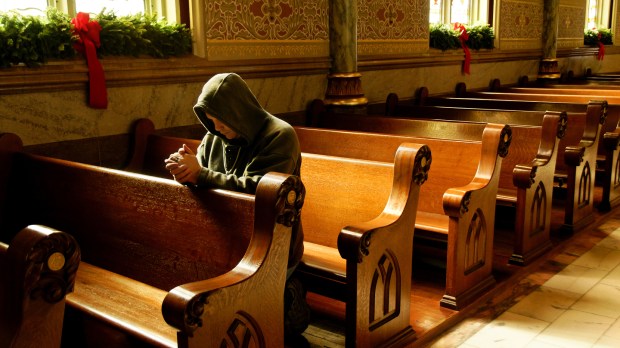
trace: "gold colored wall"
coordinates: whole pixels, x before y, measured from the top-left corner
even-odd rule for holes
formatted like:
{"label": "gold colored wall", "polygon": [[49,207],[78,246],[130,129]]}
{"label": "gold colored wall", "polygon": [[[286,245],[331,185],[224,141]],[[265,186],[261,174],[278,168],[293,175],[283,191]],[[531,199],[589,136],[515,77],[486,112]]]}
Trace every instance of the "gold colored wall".
{"label": "gold colored wall", "polygon": [[[86,69],[82,61],[82,79],[77,83],[68,78],[60,88],[54,83],[37,85],[42,78],[63,79],[63,66],[49,74],[33,70],[20,74],[24,67],[0,70],[0,131],[18,133],[27,145],[43,144],[123,134],[128,132],[133,121],[142,117],[152,118],[158,128],[182,126],[198,123],[191,110],[202,85],[213,73],[227,71],[240,72],[265,107],[273,113],[283,113],[303,110],[311,99],[324,98],[329,70],[329,0],[189,0],[193,7],[192,18],[197,23],[194,34],[198,57],[171,59],[164,63],[176,68],[181,65],[193,66],[195,60],[203,61],[195,73],[190,66],[180,74],[134,83],[134,66],[150,63],[135,62],[128,58],[111,58],[101,60],[110,79],[110,61],[117,65],[127,62],[127,72],[113,71],[124,76],[122,81],[108,86],[109,107],[101,111],[87,106]],[[523,75],[535,79],[542,50],[543,0],[496,0],[496,23],[497,48],[478,53],[474,51],[470,75],[462,74],[461,67],[464,52],[457,50],[444,52],[428,49],[428,2],[424,0],[389,1],[385,0],[358,0],[358,53],[363,91],[369,102],[382,102],[390,91],[405,97],[412,97],[417,88],[425,86],[434,94],[452,92],[457,82],[465,82],[470,89],[485,88],[494,77],[506,84],[514,84]],[[585,0],[560,0],[559,47],[581,47]],[[597,61],[595,54],[584,55],[566,54],[558,59],[563,73],[571,69],[579,75],[589,67],[595,72],[620,71],[620,51],[606,53],[604,61]],[[288,69],[264,71],[265,66],[280,66],[284,62],[290,62]],[[304,63],[305,70],[297,69]]]}
{"label": "gold colored wall", "polygon": [[247,59],[329,57],[328,0],[312,1],[299,0],[279,1],[245,1],[207,0],[199,4],[199,8],[204,14],[202,31],[194,35],[206,43],[206,52],[201,53],[210,61]]}

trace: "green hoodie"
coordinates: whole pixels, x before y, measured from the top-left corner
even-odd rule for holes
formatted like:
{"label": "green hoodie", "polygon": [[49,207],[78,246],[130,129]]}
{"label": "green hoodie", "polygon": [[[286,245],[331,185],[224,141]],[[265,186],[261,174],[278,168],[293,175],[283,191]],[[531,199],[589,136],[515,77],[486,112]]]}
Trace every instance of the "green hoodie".
{"label": "green hoodie", "polygon": [[[216,74],[205,84],[194,108],[195,114],[208,131],[198,148],[197,157],[202,168],[198,178],[197,187],[219,188],[254,194],[258,183],[262,176],[272,171],[288,174],[300,175],[301,157],[300,146],[294,129],[287,123],[277,118],[264,110],[242,78],[233,73]],[[291,244],[289,267],[297,264],[303,252],[303,234],[300,223],[294,228]],[[227,139],[215,129],[213,122],[207,118],[206,113],[218,120],[237,133],[239,137],[231,140]]]}

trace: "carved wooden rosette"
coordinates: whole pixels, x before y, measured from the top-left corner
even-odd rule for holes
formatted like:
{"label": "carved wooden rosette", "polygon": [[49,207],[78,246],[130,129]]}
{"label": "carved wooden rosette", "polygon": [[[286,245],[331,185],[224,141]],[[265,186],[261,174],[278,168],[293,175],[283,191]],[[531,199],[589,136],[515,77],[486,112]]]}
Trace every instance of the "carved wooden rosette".
{"label": "carved wooden rosette", "polygon": [[24,285],[25,293],[29,293],[32,299],[41,298],[47,302],[51,303],[55,303],[63,299],[67,293],[72,292],[74,287],[76,271],[79,265],[80,259],[80,251],[76,241],[71,235],[58,232],[48,235],[48,237],[41,240],[32,248],[28,258],[28,262],[26,276],[24,280]]}
{"label": "carved wooden rosette", "polygon": [[432,157],[430,148],[426,145],[423,145],[418,151],[416,155],[415,162],[415,168],[418,170],[414,172],[413,178],[416,184],[421,185],[428,179],[428,174],[432,161]]}
{"label": "carved wooden rosette", "polygon": [[567,114],[564,110],[560,115],[560,122],[558,123],[557,138],[559,139],[563,139],[566,134],[566,131],[568,122],[568,118]]}
{"label": "carved wooden rosette", "polygon": [[324,102],[326,106],[338,106],[349,107],[362,106],[366,105],[368,101],[363,92],[360,73],[336,73],[328,75],[328,84]]}
{"label": "carved wooden rosette", "polygon": [[198,328],[202,326],[202,320],[201,318],[204,312],[204,306],[206,302],[207,294],[204,293],[199,295],[192,298],[188,303],[185,308],[184,315],[184,330],[187,332],[194,332]]}
{"label": "carved wooden rosette", "polygon": [[283,183],[280,189],[278,202],[276,203],[277,215],[277,222],[290,228],[295,223],[299,223],[300,221],[301,209],[303,205],[305,197],[305,188],[300,178],[296,176],[289,176]]}
{"label": "carved wooden rosette", "polygon": [[498,145],[498,153],[500,157],[505,158],[508,154],[508,150],[512,140],[512,129],[507,124],[503,129],[501,133],[501,137],[500,141]]}
{"label": "carved wooden rosette", "polygon": [[608,102],[605,100],[601,100],[603,101],[593,101],[593,103],[600,105],[601,105],[601,109],[600,113],[599,122],[601,124],[605,124],[608,112],[607,110],[608,108]]}

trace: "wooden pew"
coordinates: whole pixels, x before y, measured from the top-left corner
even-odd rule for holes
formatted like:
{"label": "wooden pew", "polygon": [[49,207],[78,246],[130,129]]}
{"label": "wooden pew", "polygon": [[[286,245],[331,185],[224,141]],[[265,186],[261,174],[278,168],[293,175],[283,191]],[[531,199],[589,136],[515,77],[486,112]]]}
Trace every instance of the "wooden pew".
{"label": "wooden pew", "polygon": [[[598,118],[581,119],[584,124],[583,129],[583,136],[578,144],[568,146],[565,151],[566,177],[567,186],[566,211],[563,224],[560,230],[570,233],[585,226],[593,221],[593,207],[594,171],[596,160],[596,150],[597,138],[601,125]],[[353,130],[381,132],[381,133],[398,134],[406,128],[408,120],[400,118],[401,119],[355,115],[346,115],[338,113],[321,118],[318,125],[330,128]],[[432,136],[448,138],[452,137],[457,132],[449,129],[449,123],[445,123],[440,127],[436,123],[428,125],[423,128],[417,127],[410,127],[412,132],[420,132],[428,137]],[[464,139],[474,133],[460,131],[460,138]],[[597,107],[598,113],[601,114],[602,106],[594,104],[593,108]],[[315,106],[310,109],[321,109]]]}
{"label": "wooden pew", "polygon": [[[620,90],[620,84],[616,84],[603,82],[588,81],[584,79],[578,79],[573,76],[572,72],[569,72],[567,78],[563,79],[558,82],[540,81],[536,80],[530,82],[527,76],[520,77],[516,86],[521,87],[533,87],[555,89],[582,89],[587,88],[591,89],[616,90]],[[490,92],[501,86],[499,79],[493,79],[490,84]]]}
{"label": "wooden pew", "polygon": [[[475,122],[490,122],[526,125],[540,125],[545,111],[516,110],[484,108],[486,106],[495,107],[496,101],[489,100],[491,105],[487,105],[487,100],[473,100],[465,99],[463,104],[470,107],[458,107],[456,101],[453,106],[424,106],[416,105],[409,101],[399,101],[396,94],[390,93],[386,100],[385,110],[388,115],[393,116],[411,118],[429,118]],[[617,167],[619,153],[618,148],[619,132],[604,133],[600,130],[603,138],[599,138],[597,156],[595,182],[603,188],[602,198],[597,207],[601,211],[608,211],[613,207],[620,204],[620,184],[617,171]],[[573,126],[568,128],[567,134],[560,143],[557,165],[560,166],[557,177],[561,183],[566,181],[566,170],[561,168],[564,164],[564,151],[567,145],[574,145],[579,143],[583,136],[585,123],[580,119],[587,116],[583,113],[567,112],[569,124]],[[593,102],[588,109],[590,117],[600,118],[602,116]],[[475,108],[476,104],[481,108]]]}
{"label": "wooden pew", "polygon": [[0,213],[0,238],[9,238],[26,225],[35,223],[53,226],[71,234],[80,244],[82,258],[75,282],[75,291],[67,297],[67,314],[86,327],[64,325],[63,345],[84,346],[94,343],[117,347],[143,345],[175,347],[200,346],[204,347],[229,346],[233,342],[243,342],[259,347],[283,347],[283,299],[291,226],[298,217],[304,198],[303,187],[298,177],[273,173],[268,174],[260,182],[255,196],[222,190],[192,190],[173,181],[18,152],[5,153],[1,164],[0,201],[6,203]]}
{"label": "wooden pew", "polygon": [[66,295],[72,292],[80,258],[80,250],[74,238],[69,234],[38,225],[30,225],[19,231],[9,244],[0,242],[0,276],[2,280],[0,286],[0,346],[9,348],[18,347],[60,347]]}
{"label": "wooden pew", "polygon": [[494,79],[491,83],[489,90],[490,92],[513,93],[549,94],[580,95],[603,97],[620,97],[620,86],[600,85],[590,85],[586,86],[562,84],[563,85],[551,84],[540,86],[502,86],[499,79]]}
{"label": "wooden pew", "polygon": [[[346,347],[369,346],[400,346],[415,339],[415,334],[409,322],[413,235],[420,187],[425,182],[431,161],[431,154],[427,146],[416,144],[400,144],[393,149],[385,162],[352,160],[348,158],[302,153],[301,177],[307,193],[302,216],[305,249],[301,264],[296,271],[311,291],[346,302]],[[156,135],[151,120],[141,119],[134,126],[134,138],[137,143],[128,168],[153,175],[168,177],[169,173],[163,167],[163,160],[185,143],[196,150],[199,140]]]}
{"label": "wooden pew", "polygon": [[[555,92],[535,92],[531,89],[530,92],[493,92],[467,91],[466,87],[464,83],[458,83],[455,92],[455,96],[465,98],[476,98],[498,100],[505,101],[509,100],[560,103],[569,104],[586,105],[593,101],[598,101],[606,103],[606,114],[601,132],[601,137],[608,132],[613,132],[620,133],[618,126],[620,121],[620,96],[616,96],[601,92],[591,92],[587,89],[573,91],[581,91],[582,94],[575,94],[578,92],[573,92],[570,94]],[[575,106],[563,105],[564,109],[561,111],[572,111]],[[555,109],[545,109],[548,110],[557,110]]]}
{"label": "wooden pew", "polygon": [[[561,102],[566,109],[580,103],[603,103],[604,109],[604,114],[601,120],[600,135],[598,145],[597,170],[602,173],[600,181],[603,185],[603,200],[599,206],[601,211],[607,211],[620,202],[620,176],[617,169],[620,165],[620,129],[619,125],[620,119],[620,97],[605,95],[578,95],[533,93],[473,92],[467,92],[464,83],[458,83],[456,90],[458,96],[473,96],[477,98],[484,98],[504,102],[509,100],[522,101],[531,101],[535,103],[545,102]],[[601,101],[591,101],[591,99],[601,99]]]}
{"label": "wooden pew", "polygon": [[[511,126],[512,136],[510,150],[501,163],[496,204],[515,207],[514,250],[510,263],[523,265],[547,251],[551,246],[550,237],[552,193],[555,167],[560,139],[564,136],[566,128],[566,117],[564,113],[550,112],[545,115],[541,126]],[[340,129],[355,129],[365,132],[341,131],[316,128],[296,127],[303,151],[339,155],[375,160],[385,160],[386,153],[392,150],[400,141],[425,141],[436,153],[445,154],[446,158],[438,159],[438,155],[434,155],[435,161],[449,161],[454,160],[449,151],[439,152],[434,147],[445,146],[445,141],[433,143],[431,139],[420,140],[421,137],[450,138],[463,138],[474,141],[482,139],[486,123],[449,122],[437,120],[393,119],[386,118],[334,115],[323,115],[330,120],[319,122]],[[439,174],[450,180],[449,173],[436,173],[432,171],[432,180]],[[371,130],[388,134],[370,133]]]}
{"label": "wooden pew", "polygon": [[[440,140],[432,147],[434,155],[434,167],[429,180],[422,189],[423,196],[418,206],[419,211],[416,223],[416,236],[421,240],[447,241],[446,292],[441,302],[442,306],[459,309],[469,303],[495,283],[491,274],[492,260],[493,231],[495,214],[495,204],[502,159],[507,154],[510,141],[510,128],[503,125],[491,125],[483,132],[477,131],[478,142]],[[330,123],[317,125],[334,128],[332,122],[337,118],[325,117],[324,121]],[[344,121],[342,129],[352,130],[350,121]],[[420,138],[420,141],[429,143],[430,138]],[[360,115],[343,115],[355,118]],[[399,128],[392,124],[391,129]],[[384,129],[383,133],[392,133]],[[311,110],[319,108],[311,106]],[[446,145],[438,145],[441,141]]]}
{"label": "wooden pew", "polygon": [[[520,100],[473,98],[429,97],[426,89],[422,88],[419,94],[420,98],[416,99],[417,104],[429,106],[456,107],[462,107],[470,109],[513,110],[567,110],[570,117],[572,111],[579,112],[586,108],[586,114],[596,118],[601,125],[596,127],[600,129],[598,138],[593,137],[591,131],[583,131],[586,148],[598,143],[597,155],[595,165],[591,165],[599,174],[596,179],[603,186],[603,198],[597,208],[602,211],[609,211],[611,207],[620,203],[620,176],[617,169],[620,159],[618,147],[620,143],[620,133],[609,125],[615,125],[613,120],[618,114],[611,118],[612,122],[607,122],[614,113],[607,112],[613,108],[604,101],[591,101],[586,104]],[[613,109],[620,111],[617,105]],[[566,142],[572,137],[566,136]],[[587,123],[593,126],[593,121]]]}

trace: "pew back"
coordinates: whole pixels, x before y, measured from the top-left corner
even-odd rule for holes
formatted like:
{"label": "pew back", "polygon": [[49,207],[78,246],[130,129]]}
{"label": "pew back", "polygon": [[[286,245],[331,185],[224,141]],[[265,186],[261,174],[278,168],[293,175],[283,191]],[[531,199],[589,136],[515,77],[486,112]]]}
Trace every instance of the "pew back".
{"label": "pew back", "polygon": [[[220,275],[233,268],[243,257],[253,231],[253,196],[224,191],[193,191],[170,180],[162,180],[118,171],[18,153],[15,157],[12,184],[9,194],[13,201],[2,219],[2,233],[11,233],[33,223],[49,225],[68,232],[78,240],[82,249],[84,261],[168,291],[177,285]],[[228,226],[236,226],[231,232]]]}
{"label": "pew back", "polygon": [[[430,162],[430,152],[426,146],[415,144],[398,144],[385,162],[352,160],[354,159],[302,153],[301,176],[306,189],[302,223],[304,232],[304,255],[295,273],[305,281],[309,290],[346,302],[346,345],[352,348],[365,341],[372,346],[381,345],[404,345],[415,338],[409,319],[413,232],[420,185],[426,180]],[[170,175],[160,170],[164,159],[184,143],[195,149],[200,142],[196,140],[161,136],[147,132],[136,136],[143,144],[134,148],[149,153],[145,155],[134,153],[131,167],[160,175]],[[147,119],[141,119],[136,126],[136,130],[150,128],[140,124],[151,122]],[[380,271],[386,267],[394,270],[387,275]],[[373,277],[381,277],[380,281],[372,281]],[[154,161],[142,160],[155,157]]]}
{"label": "pew back", "polygon": [[15,234],[18,229],[30,223],[41,223],[63,229],[72,235],[80,244],[84,261],[76,281],[76,293],[67,300],[75,311],[148,344],[167,346],[185,345],[191,342],[208,346],[218,345],[240,334],[259,346],[283,345],[283,295],[291,228],[303,202],[303,187],[297,177],[273,173],[267,174],[259,184],[256,196],[222,190],[192,190],[174,181],[17,152],[10,155],[11,162],[10,173],[2,173],[8,180],[2,201],[8,202],[0,214],[0,229],[3,238]]}
{"label": "pew back", "polygon": [[[384,134],[375,134],[368,136],[363,128],[358,131],[342,132],[302,127],[295,127],[303,151],[308,153],[321,154],[375,161],[390,162],[399,145],[404,142],[423,142],[433,150],[433,156],[432,173],[439,173],[434,175],[430,175],[421,189],[422,195],[426,197],[442,197],[444,192],[450,188],[467,185],[475,175],[478,168],[478,162],[474,160],[480,157],[482,146],[480,141],[458,141],[458,146],[453,146],[454,140],[408,136],[401,132],[399,136]],[[425,199],[418,202],[418,209],[422,211],[444,215],[442,200]],[[475,131],[478,131],[478,139],[481,139],[484,125],[471,124],[476,127],[469,133],[475,139]],[[450,180],[445,180],[444,173],[451,173]],[[373,180],[371,175],[367,180]],[[364,163],[358,159],[357,163]]]}

